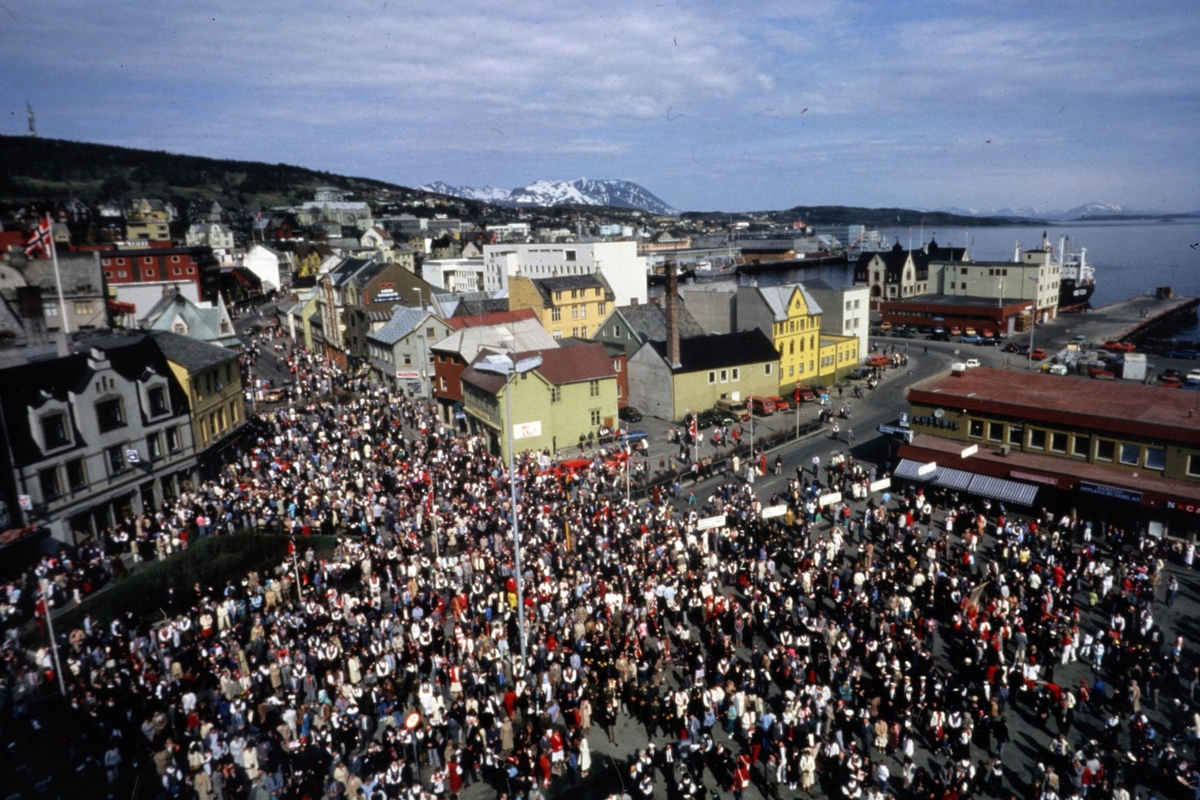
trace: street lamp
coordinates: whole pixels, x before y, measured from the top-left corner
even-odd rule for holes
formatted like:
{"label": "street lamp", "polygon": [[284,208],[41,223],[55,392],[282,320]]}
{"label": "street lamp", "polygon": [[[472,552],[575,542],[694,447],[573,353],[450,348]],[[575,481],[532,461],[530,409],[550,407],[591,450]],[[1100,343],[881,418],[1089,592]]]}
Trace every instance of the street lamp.
{"label": "street lamp", "polygon": [[518,606],[518,624],[522,665],[522,671],[526,666],[526,639],[523,602],[523,578],[521,562],[521,552],[513,441],[513,429],[511,417],[511,404],[510,377],[515,374],[525,374],[541,366],[543,360],[540,355],[514,362],[509,355],[489,355],[474,365],[476,370],[501,375],[505,380],[506,422],[506,431],[512,506],[512,523],[514,546],[514,559]]}

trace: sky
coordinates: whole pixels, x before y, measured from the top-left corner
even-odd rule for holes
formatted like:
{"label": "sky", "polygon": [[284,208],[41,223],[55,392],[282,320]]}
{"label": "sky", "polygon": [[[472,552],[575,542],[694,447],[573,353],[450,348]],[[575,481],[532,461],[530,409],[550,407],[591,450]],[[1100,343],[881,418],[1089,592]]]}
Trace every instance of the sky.
{"label": "sky", "polygon": [[516,187],[544,179],[606,178],[636,181],[678,209],[744,211],[827,204],[879,207],[1065,210],[1091,201],[1159,212],[1200,211],[1200,8],[1194,0],[1002,2],[992,0],[691,2],[530,0],[520,2],[383,0],[146,2],[139,0],[0,0],[0,134],[26,132],[25,101],[33,103],[40,136],[218,157],[287,163],[414,186],[438,180],[454,185]]}

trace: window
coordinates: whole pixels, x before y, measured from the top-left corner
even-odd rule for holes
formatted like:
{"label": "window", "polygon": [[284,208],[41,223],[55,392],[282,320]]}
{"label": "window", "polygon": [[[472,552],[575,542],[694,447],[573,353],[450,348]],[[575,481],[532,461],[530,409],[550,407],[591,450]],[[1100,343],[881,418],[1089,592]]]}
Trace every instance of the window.
{"label": "window", "polygon": [[969,422],[968,428],[969,436],[973,438],[982,438],[984,434],[984,421],[971,419]]}
{"label": "window", "polygon": [[75,315],[90,315],[94,313],[94,309],[93,302],[89,300],[79,300],[74,303]]}
{"label": "window", "polygon": [[564,250],[564,256],[565,260],[572,262],[577,260],[577,250]]}
{"label": "window", "polygon": [[46,302],[43,305],[44,316],[49,317],[56,317],[58,314],[58,307],[56,303]]}
{"label": "window", "polygon": [[988,426],[988,441],[1003,442],[1004,427],[1003,423],[991,422]]}
{"label": "window", "polygon": [[1115,442],[1103,440],[1097,440],[1096,455],[1096,460],[1111,462],[1115,459]]}
{"label": "window", "polygon": [[87,483],[85,463],[82,457],[65,462],[68,485],[71,490],[78,490],[86,487]]}
{"label": "window", "polygon": [[1046,446],[1046,431],[1043,430],[1031,429],[1029,436],[1029,448],[1031,449],[1044,450]]}
{"label": "window", "polygon": [[613,329],[613,333],[614,337],[618,338],[622,335],[621,326],[619,325],[614,325]]}
{"label": "window", "polygon": [[1077,436],[1073,438],[1072,447],[1072,455],[1078,457],[1087,458],[1090,454],[1090,450],[1091,442],[1090,437],[1084,436]]}
{"label": "window", "polygon": [[618,360],[613,360],[614,372],[620,373],[622,370],[622,363]]}
{"label": "window", "polygon": [[600,301],[597,305],[597,311],[599,316],[602,316],[606,314],[606,301]]}
{"label": "window", "polygon": [[1013,446],[1022,446],[1024,429],[1016,425],[1009,428],[1008,439],[1009,444]]}
{"label": "window", "polygon": [[551,402],[556,403],[561,402],[561,387],[557,386],[553,386],[551,389]]}
{"label": "window", "polygon": [[769,362],[764,365],[764,374],[768,376],[772,374],[772,366]]}
{"label": "window", "polygon": [[554,297],[555,301],[561,301],[562,299],[562,291],[556,291]]}
{"label": "window", "polygon": [[61,496],[61,486],[57,467],[52,467],[39,471],[38,475],[43,501],[48,501]]}
{"label": "window", "polygon": [[732,368],[731,373],[731,381],[740,381],[740,368]]}
{"label": "window", "polygon": [[581,305],[577,308],[579,308],[579,312],[578,316],[582,319],[587,317],[587,312],[586,305]]}
{"label": "window", "polygon": [[720,383],[724,383],[728,382],[728,371],[723,368],[720,372]]}
{"label": "window", "polygon": [[708,376],[708,384],[712,385],[716,383],[716,375],[715,371],[709,371]]}
{"label": "window", "polygon": [[120,397],[102,401],[95,405],[100,431],[105,432],[122,427],[126,424]]}
{"label": "window", "polygon": [[411,354],[405,353],[403,356],[403,364],[406,366],[410,366],[412,362],[412,358]]}
{"label": "window", "polygon": [[1052,432],[1050,438],[1050,451],[1057,453],[1066,454],[1068,443],[1068,435],[1064,433]]}
{"label": "window", "polygon": [[151,389],[148,393],[149,406],[151,416],[159,416],[169,412],[166,396],[166,387],[162,386],[158,386]]}
{"label": "window", "polygon": [[599,426],[601,419],[601,411],[598,409],[592,409],[590,412],[590,422],[592,426]]}
{"label": "window", "polygon": [[790,377],[794,376],[794,367],[793,365],[789,365],[788,370],[788,376]]}
{"label": "window", "polygon": [[67,430],[67,419],[65,413],[59,412],[42,417],[41,422],[44,441],[47,449],[51,449],[63,446],[70,443]]}
{"label": "window", "polygon": [[1148,469],[1162,470],[1165,466],[1165,449],[1152,447],[1147,447],[1146,451],[1145,466]]}
{"label": "window", "polygon": [[1186,473],[1191,476],[1200,476],[1200,455],[1189,455],[1187,461]]}
{"label": "window", "polygon": [[592,397],[596,397],[600,395],[600,380],[593,380],[589,382],[589,395]]}
{"label": "window", "polygon": [[[562,340],[562,330],[557,330],[553,332],[552,337],[556,340]],[[443,384],[443,389],[445,388]],[[443,382],[444,385],[444,379]]]}
{"label": "window", "polygon": [[111,447],[106,450],[106,455],[109,465],[110,473],[114,475],[119,474],[128,469],[128,465],[121,445]]}
{"label": "window", "polygon": [[1122,444],[1120,452],[1120,463],[1124,465],[1137,466],[1140,460],[1141,449],[1140,445],[1132,444]]}
{"label": "window", "polygon": [[147,440],[147,449],[150,460],[156,460],[162,456],[160,437],[157,433],[148,435]]}
{"label": "window", "polygon": [[168,452],[173,453],[178,452],[181,446],[176,428],[172,427],[165,430],[165,439]]}

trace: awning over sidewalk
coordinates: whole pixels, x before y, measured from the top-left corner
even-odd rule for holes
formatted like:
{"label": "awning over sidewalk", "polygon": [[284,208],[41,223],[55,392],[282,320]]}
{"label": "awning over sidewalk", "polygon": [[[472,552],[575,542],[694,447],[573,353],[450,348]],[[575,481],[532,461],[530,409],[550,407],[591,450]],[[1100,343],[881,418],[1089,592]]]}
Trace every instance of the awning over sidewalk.
{"label": "awning over sidewalk", "polygon": [[1005,502],[1025,506],[1031,506],[1037,494],[1039,486],[983,475],[974,475],[967,489],[969,493],[975,494]]}
{"label": "awning over sidewalk", "polygon": [[961,470],[939,466],[931,474],[925,475],[918,474],[918,469],[923,466],[922,462],[906,459],[902,459],[892,474],[896,477],[909,480],[926,482],[960,491],[967,490],[972,478],[977,477],[971,473]]}

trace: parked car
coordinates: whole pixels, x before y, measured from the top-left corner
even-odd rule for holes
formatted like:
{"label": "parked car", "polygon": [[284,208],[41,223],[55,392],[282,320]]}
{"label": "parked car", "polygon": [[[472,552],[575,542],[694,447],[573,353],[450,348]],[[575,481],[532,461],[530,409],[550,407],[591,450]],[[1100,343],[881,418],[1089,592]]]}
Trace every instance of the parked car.
{"label": "parked car", "polygon": [[963,344],[967,344],[978,345],[982,343],[983,339],[977,335],[973,334],[964,334],[959,341]]}
{"label": "parked car", "polygon": [[768,398],[774,402],[776,412],[781,412],[789,410],[790,404],[788,400],[780,396],[773,396]]}
{"label": "parked car", "polygon": [[620,409],[618,415],[620,419],[630,422],[640,422],[643,418],[643,414],[635,407],[631,406],[627,406]]}
{"label": "parked car", "polygon": [[700,412],[696,417],[698,429],[703,430],[711,427],[729,424],[734,422],[733,416],[715,409],[710,409]]}
{"label": "parked car", "polygon": [[1200,369],[1192,369],[1187,375],[1185,381],[1200,380]]}
{"label": "parked car", "polygon": [[1170,377],[1165,376],[1160,379],[1160,385],[1167,388],[1178,388],[1182,385],[1182,381],[1177,377],[1172,376]]}
{"label": "parked car", "polygon": [[1193,360],[1200,359],[1200,351],[1193,349],[1176,349],[1167,352],[1165,357],[1189,360]]}
{"label": "parked car", "polygon": [[981,366],[979,359],[974,358],[970,358],[965,360],[965,365],[968,369],[972,368],[976,368]]}
{"label": "parked car", "polygon": [[958,336],[962,334],[962,329],[958,327],[950,327],[948,332],[953,336]]}
{"label": "parked car", "polygon": [[976,330],[972,327],[966,327],[964,330],[964,335],[969,336],[974,336],[978,335]]}
{"label": "parked car", "polygon": [[871,377],[871,371],[865,367],[859,367],[852,371],[847,377],[849,380],[865,380]]}
{"label": "parked car", "polygon": [[774,414],[776,409],[774,402],[770,397],[756,396],[750,397],[749,406],[752,413],[761,416],[769,416]]}
{"label": "parked car", "polygon": [[1003,347],[1003,352],[1025,354],[1028,348],[1020,343],[1014,342],[1009,342]]}
{"label": "parked car", "polygon": [[1112,379],[1115,378],[1114,372],[1097,366],[1098,367],[1091,367],[1088,371],[1089,377],[1096,378]]}
{"label": "parked car", "polygon": [[632,444],[648,437],[647,432],[640,430],[620,430],[617,437],[619,442]]}
{"label": "parked car", "polygon": [[1034,360],[1040,361],[1046,358],[1048,354],[1046,351],[1040,348],[1036,348],[1029,353],[1030,357]]}
{"label": "parked car", "polygon": [[1125,342],[1110,341],[1102,345],[1102,349],[1114,352],[1131,352],[1137,349],[1133,343]]}
{"label": "parked car", "polygon": [[1180,375],[1179,371],[1175,368],[1167,368],[1162,371],[1161,377],[1179,377]]}
{"label": "parked car", "polygon": [[817,398],[816,393],[810,387],[800,386],[797,390],[799,394],[799,398],[801,402],[815,402]]}
{"label": "parked car", "polygon": [[1047,372],[1052,375],[1065,376],[1069,374],[1068,368],[1062,364],[1050,364]]}
{"label": "parked car", "polygon": [[745,421],[750,418],[750,412],[745,403],[727,398],[722,398],[715,403],[714,408],[720,411],[724,411],[734,416],[736,420]]}
{"label": "parked car", "polygon": [[885,355],[876,353],[870,356],[867,363],[872,367],[880,367],[889,365],[891,362],[889,357]]}

